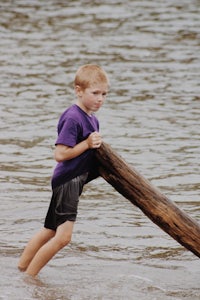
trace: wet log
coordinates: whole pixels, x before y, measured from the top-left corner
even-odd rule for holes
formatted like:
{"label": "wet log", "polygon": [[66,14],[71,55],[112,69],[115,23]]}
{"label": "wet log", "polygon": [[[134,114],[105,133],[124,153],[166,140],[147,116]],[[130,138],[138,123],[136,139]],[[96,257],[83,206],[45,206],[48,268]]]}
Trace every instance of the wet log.
{"label": "wet log", "polygon": [[157,225],[183,246],[192,252],[197,256],[200,257],[200,225],[183,211],[172,201],[164,195],[136,170],[128,165],[109,145],[103,142],[100,148],[96,149],[96,156],[99,166],[99,174],[121,194],[133,204],[140,208],[144,214],[148,217]]}

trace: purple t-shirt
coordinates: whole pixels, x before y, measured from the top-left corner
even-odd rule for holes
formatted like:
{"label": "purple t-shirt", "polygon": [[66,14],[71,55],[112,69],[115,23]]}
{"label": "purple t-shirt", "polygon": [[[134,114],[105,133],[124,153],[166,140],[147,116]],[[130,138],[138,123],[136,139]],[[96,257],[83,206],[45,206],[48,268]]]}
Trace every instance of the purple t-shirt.
{"label": "purple t-shirt", "polygon": [[[58,127],[58,135],[55,145],[60,144],[72,147],[84,140],[94,131],[99,131],[99,123],[96,117],[93,115],[90,116],[83,111],[80,107],[75,104],[64,111],[59,120]],[[57,164],[52,177],[52,189],[70,180],[75,177],[91,170],[93,164],[94,158],[94,149],[88,149],[77,157]]]}

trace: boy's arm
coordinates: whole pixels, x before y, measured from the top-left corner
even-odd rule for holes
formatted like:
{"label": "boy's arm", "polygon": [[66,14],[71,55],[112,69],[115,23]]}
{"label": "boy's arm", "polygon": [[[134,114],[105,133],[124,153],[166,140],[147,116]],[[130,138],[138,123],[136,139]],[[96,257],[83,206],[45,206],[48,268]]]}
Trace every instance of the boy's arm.
{"label": "boy's arm", "polygon": [[101,146],[102,140],[102,139],[99,133],[97,132],[92,132],[88,137],[88,138],[78,144],[77,143],[74,147],[70,147],[60,144],[57,145],[54,153],[54,157],[57,162],[63,162],[63,161],[72,159],[78,156],[84,152],[89,149],[99,148]]}

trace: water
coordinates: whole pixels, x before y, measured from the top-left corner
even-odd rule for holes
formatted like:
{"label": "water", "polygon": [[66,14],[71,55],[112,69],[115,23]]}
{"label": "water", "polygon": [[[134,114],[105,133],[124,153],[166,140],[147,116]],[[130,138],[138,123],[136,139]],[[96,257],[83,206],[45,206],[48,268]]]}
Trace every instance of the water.
{"label": "water", "polygon": [[1,146],[0,150],[1,172],[1,222],[0,261],[1,265],[0,296],[1,300],[36,299],[52,300],[99,299],[139,299],[143,300],[156,299],[200,299],[200,259],[181,246],[149,220],[139,209],[131,204],[100,178],[87,186],[81,198],[78,217],[71,245],[59,253],[41,272],[38,278],[32,280],[21,273],[16,268],[19,257],[28,239],[42,226],[51,194],[50,179],[55,163],[52,158],[57,122],[62,111],[74,101],[73,84],[74,73],[80,65],[87,63],[100,63],[110,75],[111,89],[107,102],[98,114],[101,124],[101,132],[104,138],[119,154],[195,220],[200,221],[199,204],[200,130],[200,17],[200,4],[199,0],[137,1],[61,1],[41,1],[9,0],[0,2],[0,58]]}

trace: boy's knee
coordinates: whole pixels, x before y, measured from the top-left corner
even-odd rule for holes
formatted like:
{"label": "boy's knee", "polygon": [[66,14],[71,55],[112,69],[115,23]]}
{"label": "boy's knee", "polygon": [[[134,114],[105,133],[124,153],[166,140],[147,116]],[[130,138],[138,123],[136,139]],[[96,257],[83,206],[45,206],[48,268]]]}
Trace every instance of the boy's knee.
{"label": "boy's knee", "polygon": [[62,248],[69,244],[71,241],[71,235],[64,235],[60,237],[59,236],[58,242],[60,246],[60,248]]}

